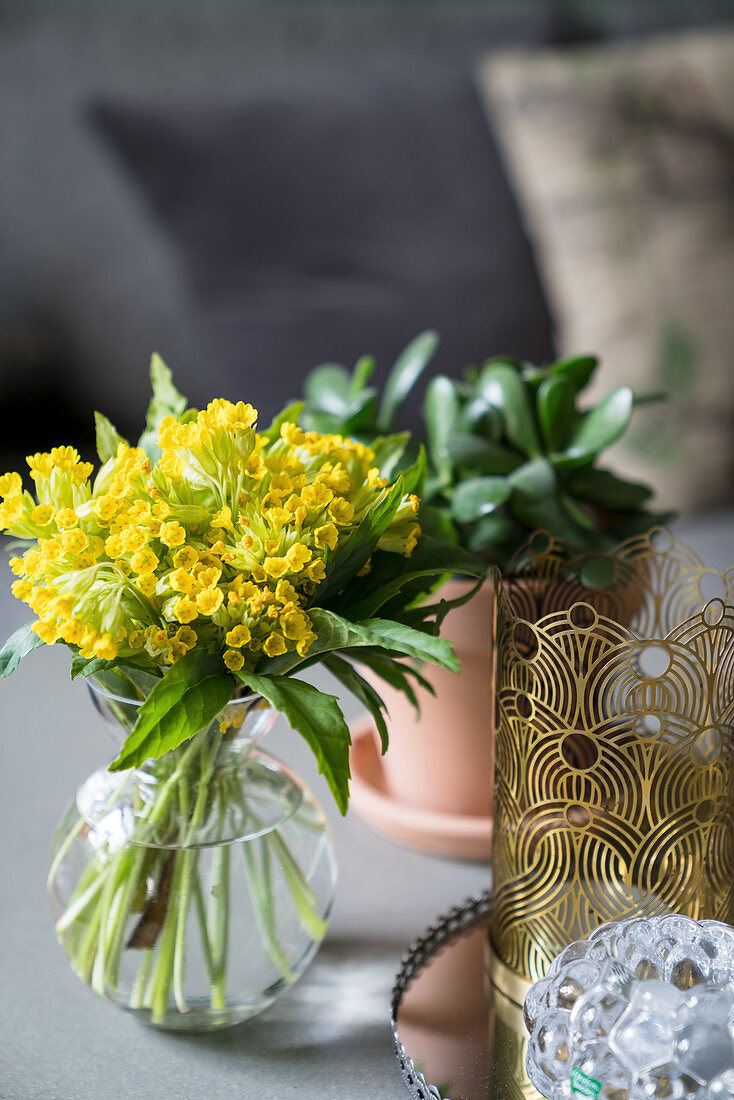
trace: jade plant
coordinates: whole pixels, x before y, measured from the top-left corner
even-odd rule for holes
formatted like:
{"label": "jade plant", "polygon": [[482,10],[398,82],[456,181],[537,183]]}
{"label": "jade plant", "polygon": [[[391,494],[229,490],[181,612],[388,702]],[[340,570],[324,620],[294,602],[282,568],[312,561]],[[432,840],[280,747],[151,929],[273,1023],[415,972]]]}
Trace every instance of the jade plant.
{"label": "jade plant", "polygon": [[[581,356],[539,366],[508,357],[497,357],[465,370],[461,378],[435,376],[426,387],[423,409],[429,476],[422,498],[421,521],[425,529],[436,530],[505,570],[533,531],[542,530],[583,551],[602,551],[670,519],[670,514],[650,512],[647,507],[653,491],[644,484],[628,481],[599,466],[600,455],[626,432],[635,406],[659,395],[636,396],[628,386],[617,387],[596,404],[578,407],[599,363],[595,356]],[[304,418],[315,428],[354,436],[366,442],[379,433],[397,441],[396,422],[400,409],[436,350],[437,335],[426,331],[409,345],[391,370],[382,393],[368,385],[374,365],[371,359],[361,359],[352,373],[333,364],[316,368],[306,381]],[[391,473],[401,460],[399,447],[390,449]]]}

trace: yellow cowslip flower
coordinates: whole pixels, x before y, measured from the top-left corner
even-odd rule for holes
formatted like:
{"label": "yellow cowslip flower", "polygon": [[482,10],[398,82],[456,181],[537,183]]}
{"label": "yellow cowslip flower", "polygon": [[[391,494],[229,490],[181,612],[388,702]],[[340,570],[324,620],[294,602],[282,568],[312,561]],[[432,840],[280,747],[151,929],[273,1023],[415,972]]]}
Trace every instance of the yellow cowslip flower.
{"label": "yellow cowslip flower", "polygon": [[340,536],[336,527],[333,523],[329,523],[320,527],[316,528],[314,535],[315,543],[318,548],[323,549],[327,547],[331,550],[335,550]]}
{"label": "yellow cowslip flower", "polygon": [[190,546],[185,546],[175,552],[173,559],[173,564],[179,569],[189,570],[199,561],[199,556],[196,550]]}
{"label": "yellow cowslip flower", "polygon": [[240,670],[244,665],[244,658],[241,652],[235,649],[229,649],[225,651],[223,659],[225,665],[229,670],[234,672]]}
{"label": "yellow cowslip flower", "polygon": [[48,478],[54,469],[54,462],[50,453],[38,453],[27,457],[26,461],[29,467],[30,475],[33,480],[40,478]]}
{"label": "yellow cowslip flower", "polygon": [[94,468],[92,463],[79,461],[70,471],[73,480],[80,483],[85,481],[92,475]]}
{"label": "yellow cowslip flower", "polygon": [[6,498],[0,506],[0,529],[11,526],[22,518],[23,510],[23,502],[22,497],[18,494]]}
{"label": "yellow cowslip flower", "polygon": [[62,471],[70,471],[79,461],[80,457],[76,449],[70,446],[60,446],[52,449],[50,453],[51,460],[56,468]]}
{"label": "yellow cowslip flower", "polygon": [[[155,594],[157,587],[157,578],[153,572],[140,576],[136,579],[135,586],[143,595],[149,598]],[[121,566],[127,563],[120,563]]]}
{"label": "yellow cowslip flower", "polygon": [[196,586],[196,582],[193,576],[184,569],[180,568],[170,573],[168,579],[170,586],[174,590],[186,594],[191,593]]}
{"label": "yellow cowslip flower", "polygon": [[109,634],[104,634],[97,639],[93,645],[94,656],[104,660],[112,660],[117,656],[118,650],[116,645],[112,638]]}
{"label": "yellow cowslip flower", "polygon": [[88,544],[88,538],[84,531],[79,528],[64,531],[61,537],[61,545],[65,553],[77,554],[81,554],[86,548]]}
{"label": "yellow cowslip flower", "polygon": [[60,560],[63,552],[62,546],[60,541],[56,539],[47,539],[39,543],[39,547],[42,557],[47,561],[55,562]]}
{"label": "yellow cowslip flower", "polygon": [[21,557],[15,556],[9,559],[9,567],[15,576],[23,576],[25,573],[25,560]]}
{"label": "yellow cowslip flower", "polygon": [[264,462],[262,456],[259,452],[255,452],[249,458],[245,464],[244,471],[249,478],[256,481],[261,481],[267,472],[267,467]]}
{"label": "yellow cowslip flower", "polygon": [[132,631],[129,635],[127,641],[131,649],[136,650],[141,649],[145,642],[145,631],[138,629]]}
{"label": "yellow cowslip flower", "polygon": [[328,505],[332,501],[333,493],[329,487],[323,484],[317,483],[305,486],[301,493],[301,497],[304,503],[308,508],[320,510]]}
{"label": "yellow cowslip flower", "polygon": [[33,508],[31,512],[31,518],[34,523],[42,527],[48,526],[54,520],[54,510],[50,505],[44,504],[40,504]]}
{"label": "yellow cowslip flower", "polygon": [[175,639],[189,650],[195,647],[198,637],[195,630],[188,626],[181,626],[176,632]]}
{"label": "yellow cowslip flower", "polygon": [[185,463],[175,452],[165,452],[157,465],[158,470],[173,482],[177,482],[182,478],[185,468]]}
{"label": "yellow cowslip flower", "polygon": [[134,553],[144,548],[148,541],[148,534],[143,528],[136,526],[125,528],[120,536],[120,539],[123,550],[127,553]]}
{"label": "yellow cowslip flower", "polygon": [[279,624],[285,638],[294,641],[299,641],[311,631],[311,622],[307,614],[301,610],[295,610],[280,615]]}
{"label": "yellow cowslip flower", "polygon": [[354,509],[351,503],[344,498],[340,497],[335,497],[331,502],[328,509],[329,514],[336,524],[343,526],[350,524],[354,517]]}
{"label": "yellow cowslip flower", "polygon": [[322,559],[317,559],[306,567],[305,574],[308,580],[318,584],[323,580],[326,574],[326,568]]}
{"label": "yellow cowslip flower", "polygon": [[199,612],[205,615],[212,616],[220,607],[224,598],[222,590],[218,588],[207,588],[197,594],[196,599],[196,606]]}
{"label": "yellow cowslip flower", "polygon": [[119,502],[112,496],[106,494],[93,501],[92,509],[99,523],[103,525],[109,524],[117,512],[119,507]]}
{"label": "yellow cowslip flower", "polygon": [[22,480],[19,474],[15,472],[8,472],[0,477],[0,497],[14,496],[22,492]]}
{"label": "yellow cowslip flower", "polygon": [[55,624],[49,621],[43,620],[38,620],[31,628],[45,644],[54,644],[58,639],[59,635],[58,630]]}
{"label": "yellow cowslip flower", "polygon": [[214,559],[214,564],[207,564],[206,559],[202,558],[193,571],[193,575],[198,585],[202,588],[206,589],[214,587],[219,580],[222,574],[221,564]]}
{"label": "yellow cowslip flower", "polygon": [[263,568],[266,575],[276,579],[282,577],[288,570],[288,563],[284,557],[272,557],[266,559],[263,563]]}
{"label": "yellow cowslip flower", "polygon": [[301,445],[304,439],[304,432],[295,423],[286,422],[281,425],[280,432],[281,438],[291,446],[296,447]]}
{"label": "yellow cowslip flower", "polygon": [[140,575],[150,574],[154,572],[159,563],[159,558],[151,549],[148,548],[137,551],[130,560],[130,564],[134,572]]}
{"label": "yellow cowslip flower", "polygon": [[285,559],[289,569],[293,572],[299,572],[313,558],[313,553],[310,548],[300,543],[296,543],[286,552]]}
{"label": "yellow cowslip flower", "polygon": [[283,636],[273,631],[265,640],[263,644],[263,650],[268,657],[273,657],[281,655],[287,652],[287,646]]}
{"label": "yellow cowslip flower", "polygon": [[111,559],[114,559],[121,556],[124,551],[122,545],[121,539],[119,535],[110,535],[105,541],[104,547],[107,554]]}
{"label": "yellow cowslip flower", "polygon": [[296,649],[300,657],[305,656],[311,646],[316,639],[316,633],[310,633],[304,636],[297,642]]}
{"label": "yellow cowslip flower", "polygon": [[237,648],[241,647],[249,642],[251,638],[251,632],[249,628],[246,624],[239,624],[226,633],[225,639],[226,643],[229,647]]}
{"label": "yellow cowslip flower", "polygon": [[172,610],[173,615],[178,622],[184,624],[192,622],[198,615],[198,609],[196,603],[192,600],[185,597],[180,597],[174,604]]}
{"label": "yellow cowslip flower", "polygon": [[215,528],[222,528],[233,529],[231,510],[229,506],[224,506],[214,514],[210,521],[211,526]]}
{"label": "yellow cowslip flower", "polygon": [[14,597],[24,601],[30,596],[33,587],[31,579],[23,579],[15,582],[11,585],[11,591]]}
{"label": "yellow cowslip flower", "polygon": [[176,521],[170,521],[162,524],[158,536],[163,543],[170,548],[174,548],[182,545],[186,540],[186,530]]}

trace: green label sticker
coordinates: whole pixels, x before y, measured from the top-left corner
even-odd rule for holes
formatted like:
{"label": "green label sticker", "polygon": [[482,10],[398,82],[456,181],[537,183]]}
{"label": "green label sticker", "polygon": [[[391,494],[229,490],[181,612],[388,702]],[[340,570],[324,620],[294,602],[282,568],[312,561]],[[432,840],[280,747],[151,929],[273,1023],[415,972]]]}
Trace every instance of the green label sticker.
{"label": "green label sticker", "polygon": [[577,1095],[590,1098],[596,1100],[601,1090],[602,1086],[601,1082],[589,1076],[577,1067],[574,1067],[571,1072],[570,1079],[571,1090]]}

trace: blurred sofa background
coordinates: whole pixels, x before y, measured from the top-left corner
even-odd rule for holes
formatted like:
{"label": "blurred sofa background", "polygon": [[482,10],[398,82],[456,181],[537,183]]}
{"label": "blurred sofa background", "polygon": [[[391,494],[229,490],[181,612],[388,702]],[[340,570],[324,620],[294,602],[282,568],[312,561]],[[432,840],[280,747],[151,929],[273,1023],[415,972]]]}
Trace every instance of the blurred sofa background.
{"label": "blurred sofa background", "polygon": [[198,0],[3,0],[0,4],[0,467],[13,467],[25,453],[75,439],[90,447],[92,411],[100,407],[132,435],[144,415],[150,351],[160,351],[194,405],[216,395],[252,401],[265,420],[288,398],[299,395],[304,376],[316,363],[376,355],[382,377],[403,345],[422,328],[437,328],[443,339],[432,370],[453,372],[498,352],[545,361],[557,353],[597,350],[604,356],[601,388],[624,382],[672,394],[668,405],[646,412],[620,463],[657,482],[666,500],[687,510],[730,503],[734,452],[734,312],[727,305],[734,281],[734,5],[728,0],[609,0],[419,3]]}

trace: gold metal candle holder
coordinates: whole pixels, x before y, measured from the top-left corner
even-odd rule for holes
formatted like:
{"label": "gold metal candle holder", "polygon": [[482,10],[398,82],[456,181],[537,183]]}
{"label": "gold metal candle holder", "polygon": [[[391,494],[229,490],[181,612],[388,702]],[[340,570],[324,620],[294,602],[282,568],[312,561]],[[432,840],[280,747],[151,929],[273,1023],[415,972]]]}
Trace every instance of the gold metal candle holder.
{"label": "gold metal candle holder", "polygon": [[693,553],[663,530],[626,542],[611,555],[581,556],[546,536],[535,536],[510,577],[497,585],[496,754],[493,863],[494,897],[491,937],[496,954],[515,975],[532,982],[543,976],[556,953],[604,921],[669,912],[734,922],[734,766],[734,569],[722,574],[705,567]]}

